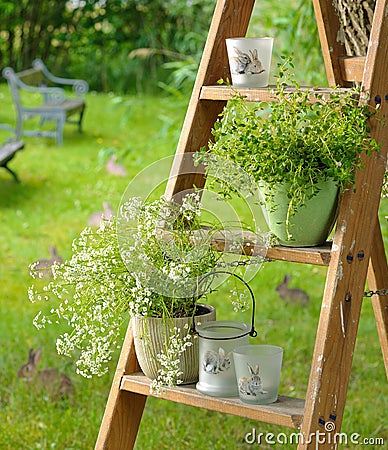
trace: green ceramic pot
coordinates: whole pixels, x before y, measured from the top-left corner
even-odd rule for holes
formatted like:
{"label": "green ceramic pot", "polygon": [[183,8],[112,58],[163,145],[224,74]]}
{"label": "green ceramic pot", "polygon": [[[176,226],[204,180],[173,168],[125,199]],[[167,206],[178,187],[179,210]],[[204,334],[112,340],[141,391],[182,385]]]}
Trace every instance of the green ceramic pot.
{"label": "green ceramic pot", "polygon": [[[292,247],[306,247],[322,245],[327,239],[334,226],[337,217],[338,195],[338,186],[336,182],[332,180],[324,181],[318,183],[319,191],[316,195],[307,201],[290,219],[287,228],[286,221],[289,202],[286,191],[286,185],[279,185],[279,189],[273,190],[271,198],[263,201],[263,211],[270,231],[278,238],[280,245]],[[267,186],[263,183],[260,183],[260,189],[264,199],[269,191]]]}

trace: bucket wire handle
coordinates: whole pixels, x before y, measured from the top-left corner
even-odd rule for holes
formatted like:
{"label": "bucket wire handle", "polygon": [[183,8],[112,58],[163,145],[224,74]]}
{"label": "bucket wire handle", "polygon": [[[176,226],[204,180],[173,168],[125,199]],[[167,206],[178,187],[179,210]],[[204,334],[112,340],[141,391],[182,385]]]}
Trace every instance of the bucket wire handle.
{"label": "bucket wire handle", "polygon": [[[251,330],[249,332],[250,337],[257,337],[257,332],[254,327],[255,315],[255,303],[256,305],[254,293],[249,285],[241,276],[229,271],[220,270],[218,271],[213,271],[203,275],[198,284],[198,286],[207,278],[211,276],[211,275],[224,274],[232,275],[233,276],[243,283],[248,290],[250,294],[252,302]],[[192,325],[191,329],[192,333],[196,333],[195,324],[195,316],[193,316]]]}

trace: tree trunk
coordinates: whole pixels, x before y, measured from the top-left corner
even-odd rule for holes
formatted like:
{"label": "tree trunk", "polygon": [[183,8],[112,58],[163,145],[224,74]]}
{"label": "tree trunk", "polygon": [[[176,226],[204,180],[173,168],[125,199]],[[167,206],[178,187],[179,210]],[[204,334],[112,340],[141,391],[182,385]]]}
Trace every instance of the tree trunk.
{"label": "tree trunk", "polygon": [[374,11],[376,0],[333,0],[333,4],[337,10],[340,19],[341,27],[338,38],[340,40],[344,43],[347,55],[348,56],[365,56],[367,52]]}

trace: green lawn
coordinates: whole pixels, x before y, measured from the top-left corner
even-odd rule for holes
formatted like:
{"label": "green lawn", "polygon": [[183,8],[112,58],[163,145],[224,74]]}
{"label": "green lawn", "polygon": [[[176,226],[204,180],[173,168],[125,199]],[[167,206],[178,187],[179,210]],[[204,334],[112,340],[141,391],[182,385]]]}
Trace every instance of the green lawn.
{"label": "green lawn", "polygon": [[[53,327],[37,332],[31,323],[39,308],[51,306],[30,304],[27,298],[27,288],[32,283],[27,266],[38,258],[48,257],[48,247],[54,245],[63,257],[70,257],[72,241],[87,223],[88,217],[107,201],[116,209],[132,177],[154,162],[173,155],[186,106],[170,99],[136,97],[122,99],[112,96],[89,93],[87,99],[84,132],[81,136],[71,125],[66,125],[63,146],[58,148],[52,139],[25,138],[26,147],[9,165],[17,171],[22,183],[16,184],[4,170],[0,170],[0,273],[2,282],[0,286],[0,448],[9,450],[52,449],[92,449],[97,436],[115,367],[114,360],[109,374],[99,379],[84,379],[74,374],[72,361],[58,357],[55,350],[55,339],[60,329]],[[257,302],[256,317],[258,336],[254,342],[281,345],[285,349],[280,393],[291,396],[305,396],[326,269],[314,266],[274,262],[265,265],[252,283]],[[292,433],[286,429],[150,398],[146,407],[137,442],[136,449],[222,449],[275,448],[268,444],[247,445],[243,437],[254,428],[259,432]],[[388,437],[387,412],[388,389],[370,301],[365,298],[359,332],[342,431],[368,437]],[[27,359],[28,348],[43,347],[42,367],[56,367],[68,374],[75,384],[76,392],[71,401],[55,401],[44,392],[17,379],[17,371]],[[291,285],[308,291],[312,301],[308,308],[281,303],[274,288],[287,272],[293,275]],[[209,296],[208,302],[216,306],[219,319],[249,320],[248,313],[241,315],[234,314],[224,292],[217,292]],[[113,177],[106,172],[103,162],[111,151],[119,155],[128,172],[128,178]],[[7,86],[0,85],[0,123],[11,122],[13,115]],[[131,189],[141,192],[150,189],[155,183],[155,171],[150,171],[138,179]],[[388,238],[388,228],[384,217],[388,212],[387,200],[383,200],[381,218],[386,242]],[[0,132],[2,142],[7,138],[7,133]],[[350,444],[341,448],[355,448]],[[285,445],[281,448],[296,448]]]}

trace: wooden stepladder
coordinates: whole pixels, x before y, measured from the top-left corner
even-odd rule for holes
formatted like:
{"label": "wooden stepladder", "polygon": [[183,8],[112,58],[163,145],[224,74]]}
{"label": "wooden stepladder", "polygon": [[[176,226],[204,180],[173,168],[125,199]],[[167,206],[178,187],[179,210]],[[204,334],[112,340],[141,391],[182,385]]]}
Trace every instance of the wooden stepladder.
{"label": "wooden stepladder", "polygon": [[[321,247],[304,249],[279,247],[269,248],[267,256],[274,259],[327,266],[327,276],[305,400],[279,396],[279,401],[271,405],[253,406],[242,404],[238,399],[205,397],[192,386],[169,389],[161,398],[297,429],[305,439],[299,440],[298,449],[318,449],[317,435],[323,432],[330,435],[326,422],[334,423],[335,428],[332,432],[340,432],[366,280],[371,291],[388,287],[388,266],[378,218],[378,210],[388,147],[388,127],[376,120],[371,120],[371,135],[382,144],[380,153],[365,158],[365,169],[356,174],[356,189],[347,191],[342,198],[333,242]],[[172,168],[166,194],[171,197],[195,186],[204,187],[205,175],[184,156],[207,145],[215,120],[232,93],[229,88],[216,85],[218,79],[230,77],[224,38],[245,36],[254,5],[254,0],[218,0]],[[388,117],[388,0],[377,0],[368,50],[366,57],[345,57],[344,47],[337,38],[340,25],[332,0],[313,0],[329,85],[346,86],[353,82],[361,83],[362,91],[369,95],[371,104],[379,103],[382,116]],[[129,326],[112,386],[95,449],[125,450],[133,448],[147,396],[151,395],[149,389],[150,381],[140,373],[133,345],[132,330]],[[388,296],[374,295],[372,300],[385,367],[388,377]],[[268,89],[239,89],[249,102],[268,98]],[[335,448],[335,440],[328,438],[318,444],[320,449]]]}

